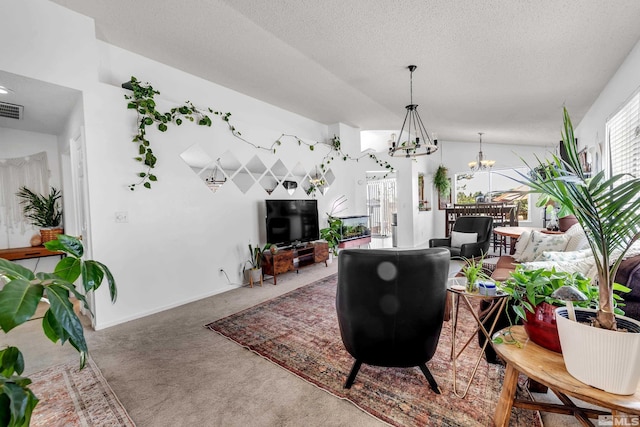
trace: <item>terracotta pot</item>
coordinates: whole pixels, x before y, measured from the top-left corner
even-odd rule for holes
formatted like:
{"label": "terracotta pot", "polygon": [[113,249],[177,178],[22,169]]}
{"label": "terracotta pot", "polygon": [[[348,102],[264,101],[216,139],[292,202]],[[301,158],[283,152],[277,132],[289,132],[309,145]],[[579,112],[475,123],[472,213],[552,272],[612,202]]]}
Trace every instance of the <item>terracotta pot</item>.
{"label": "terracotta pot", "polygon": [[564,217],[558,219],[559,231],[563,232],[567,231],[570,227],[578,222],[577,218],[573,215],[568,215]]}
{"label": "terracotta pot", "polygon": [[535,313],[525,310],[527,319],[524,323],[524,327],[531,341],[545,348],[558,353],[562,353],[555,317],[555,310],[557,307],[544,302],[535,307]]}

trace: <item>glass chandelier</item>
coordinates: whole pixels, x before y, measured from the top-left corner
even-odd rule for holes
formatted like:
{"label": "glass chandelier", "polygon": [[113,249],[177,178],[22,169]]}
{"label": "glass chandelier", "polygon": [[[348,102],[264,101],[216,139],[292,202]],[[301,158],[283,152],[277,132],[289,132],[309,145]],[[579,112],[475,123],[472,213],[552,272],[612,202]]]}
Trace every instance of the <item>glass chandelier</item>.
{"label": "glass chandelier", "polygon": [[496,160],[489,160],[485,159],[482,150],[482,138],[483,132],[478,132],[479,136],[480,145],[480,149],[476,160],[472,161],[468,163],[469,168],[473,171],[479,171],[489,169],[494,166]]}

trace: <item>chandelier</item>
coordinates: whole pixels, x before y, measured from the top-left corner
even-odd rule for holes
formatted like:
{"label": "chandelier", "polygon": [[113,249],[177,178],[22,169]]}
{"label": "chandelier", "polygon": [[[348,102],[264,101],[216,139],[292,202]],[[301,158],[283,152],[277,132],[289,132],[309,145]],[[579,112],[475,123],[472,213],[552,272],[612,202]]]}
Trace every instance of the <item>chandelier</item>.
{"label": "chandelier", "polygon": [[482,170],[489,169],[494,166],[496,160],[488,160],[484,159],[484,156],[482,150],[482,138],[483,132],[478,132],[479,136],[480,149],[476,160],[472,161],[468,163],[469,168],[473,171],[478,171]]}
{"label": "chandelier", "polygon": [[[437,137],[433,133],[433,141],[429,136],[417,110],[418,105],[413,103],[412,77],[417,65],[409,65],[408,68],[410,72],[410,104],[406,106],[406,115],[397,142],[392,140],[392,145],[389,149],[389,155],[393,157],[402,157],[411,158],[425,155],[429,155],[437,151]],[[407,140],[401,143],[401,139],[406,126],[407,130]],[[415,139],[411,140],[412,134]]]}

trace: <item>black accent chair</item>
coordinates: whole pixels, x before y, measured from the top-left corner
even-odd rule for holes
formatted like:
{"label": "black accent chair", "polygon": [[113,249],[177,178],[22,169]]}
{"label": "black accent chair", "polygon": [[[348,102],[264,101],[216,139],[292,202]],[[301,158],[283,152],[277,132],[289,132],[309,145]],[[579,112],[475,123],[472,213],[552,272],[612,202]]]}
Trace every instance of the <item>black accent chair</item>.
{"label": "black accent chair", "polygon": [[423,248],[406,250],[386,249],[348,249],[341,251],[339,258],[336,304],[339,325],[343,343],[355,361],[344,387],[351,387],[362,364],[386,367],[420,367],[434,392],[441,393],[426,364],[434,355],[440,335],[445,310],[446,290],[450,260],[449,253],[444,249],[433,249]]}
{"label": "black accent chair", "polygon": [[464,244],[459,247],[451,247],[451,237],[430,239],[429,244],[429,248],[443,247],[449,250],[452,258],[472,258],[479,257],[488,252],[490,246],[493,229],[493,218],[488,216],[471,215],[469,216],[461,216],[457,218],[452,231],[467,233],[477,233],[477,242]]}

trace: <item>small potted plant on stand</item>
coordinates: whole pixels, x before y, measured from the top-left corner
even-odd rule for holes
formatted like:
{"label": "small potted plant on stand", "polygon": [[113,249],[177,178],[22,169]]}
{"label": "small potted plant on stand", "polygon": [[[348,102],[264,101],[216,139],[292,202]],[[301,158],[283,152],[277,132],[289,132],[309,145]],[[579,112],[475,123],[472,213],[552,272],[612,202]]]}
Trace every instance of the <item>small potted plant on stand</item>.
{"label": "small potted plant on stand", "polygon": [[44,243],[55,239],[57,235],[63,232],[61,225],[62,219],[62,209],[60,204],[61,192],[52,186],[47,196],[38,194],[23,186],[19,190],[15,195],[20,199],[23,206],[23,212],[26,218],[30,220],[34,226],[40,227],[41,242]]}
{"label": "small potted plant on stand", "polygon": [[268,250],[271,250],[273,245],[267,243],[262,249],[258,246],[254,247],[250,244],[248,245],[250,254],[250,258],[247,262],[251,266],[249,270],[249,282],[251,287],[253,287],[253,284],[259,282],[261,287],[263,285],[262,266],[263,253]]}
{"label": "small potted plant on stand", "polygon": [[[640,380],[640,322],[614,314],[614,279],[619,266],[631,246],[640,236],[640,178],[619,173],[607,179],[603,170],[590,179],[583,171],[578,156],[577,145],[568,111],[564,109],[564,128],[562,137],[567,156],[565,161],[555,156],[550,160],[540,160],[537,168],[530,168],[529,175],[522,174],[522,183],[528,185],[534,193],[546,194],[559,203],[575,216],[587,235],[597,270],[596,282],[599,290],[597,310],[576,309],[577,322],[569,320],[566,307],[556,309],[556,320],[565,364],[568,372],[577,379],[589,385],[617,394],[634,394]],[[591,318],[595,327],[585,324]],[[544,174],[537,172],[544,169]]]}

